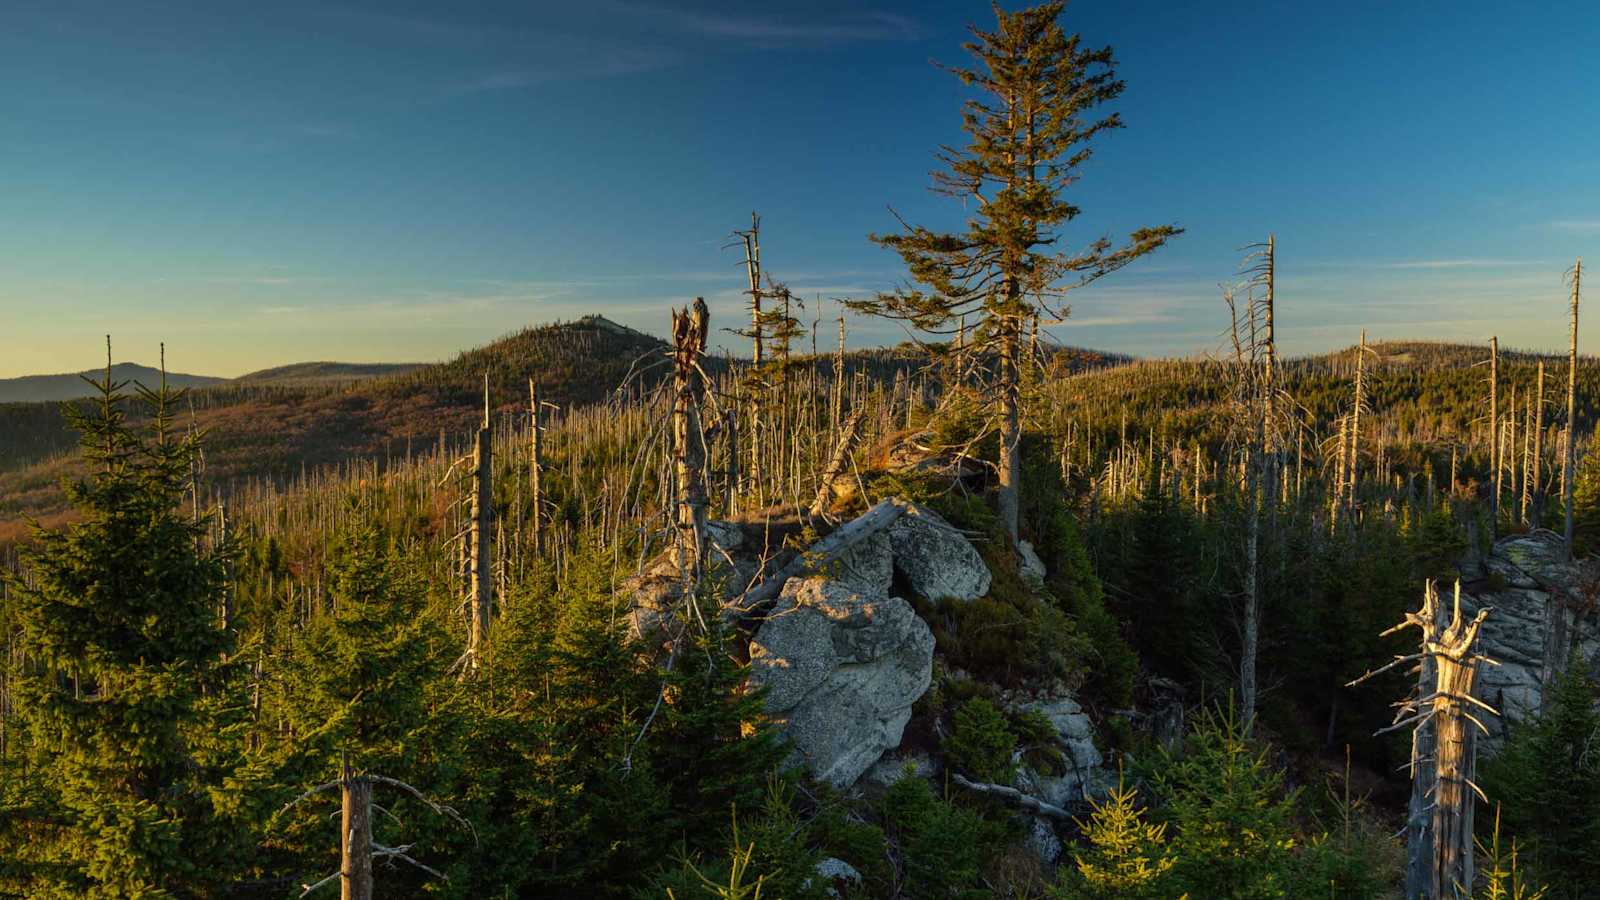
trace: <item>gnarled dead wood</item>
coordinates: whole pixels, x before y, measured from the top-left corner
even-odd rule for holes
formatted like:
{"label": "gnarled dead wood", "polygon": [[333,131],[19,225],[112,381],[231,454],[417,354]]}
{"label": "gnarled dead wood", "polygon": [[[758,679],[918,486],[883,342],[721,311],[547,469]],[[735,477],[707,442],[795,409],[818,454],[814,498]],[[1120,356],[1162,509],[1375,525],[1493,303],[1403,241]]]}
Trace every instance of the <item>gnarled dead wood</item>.
{"label": "gnarled dead wood", "polygon": [[777,597],[788,579],[816,570],[842,555],[860,542],[886,529],[910,508],[910,504],[897,498],[886,498],[855,519],[843,525],[815,544],[807,551],[796,556],[776,572],[747,591],[736,602],[741,612],[748,613],[754,612]]}
{"label": "gnarled dead wood", "polygon": [[1037,799],[1009,786],[991,783],[974,782],[957,773],[951,773],[952,780],[957,784],[970,790],[999,797],[1034,814],[1070,821],[1074,818],[1071,813],[1064,809]]}

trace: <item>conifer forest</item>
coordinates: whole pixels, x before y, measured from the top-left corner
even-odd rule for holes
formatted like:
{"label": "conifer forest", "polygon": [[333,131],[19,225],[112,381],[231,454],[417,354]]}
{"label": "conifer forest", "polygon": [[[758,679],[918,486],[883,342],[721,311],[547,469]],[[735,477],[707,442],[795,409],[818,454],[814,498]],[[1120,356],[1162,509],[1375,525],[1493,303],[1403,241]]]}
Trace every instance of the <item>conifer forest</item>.
{"label": "conifer forest", "polygon": [[[607,311],[538,322],[437,364],[303,367],[210,382],[128,371],[115,333],[76,400],[0,403],[0,898],[617,898],[623,900],[1422,898],[1426,900],[1574,900],[1600,894],[1600,365],[1579,342],[1586,270],[1578,258],[1549,266],[1546,293],[1514,301],[1553,352],[1356,326],[1331,352],[1290,354],[1298,297],[1279,286],[1310,254],[1263,221],[1213,266],[1222,283],[1204,312],[1221,349],[1183,357],[1094,351],[1058,339],[1080,292],[1154,266],[1191,235],[1159,205],[1107,215],[1077,193],[1122,120],[1119,57],[1074,26],[1074,7],[1048,0],[1027,8],[975,6],[968,35],[918,77],[968,98],[947,111],[961,138],[930,151],[942,225],[897,215],[866,241],[897,271],[897,288],[839,298],[804,295],[785,279],[810,265],[752,213],[726,223],[722,261],[738,263],[739,313],[711,307],[691,284],[632,328]],[[852,332],[869,326],[902,339],[864,344]]]}

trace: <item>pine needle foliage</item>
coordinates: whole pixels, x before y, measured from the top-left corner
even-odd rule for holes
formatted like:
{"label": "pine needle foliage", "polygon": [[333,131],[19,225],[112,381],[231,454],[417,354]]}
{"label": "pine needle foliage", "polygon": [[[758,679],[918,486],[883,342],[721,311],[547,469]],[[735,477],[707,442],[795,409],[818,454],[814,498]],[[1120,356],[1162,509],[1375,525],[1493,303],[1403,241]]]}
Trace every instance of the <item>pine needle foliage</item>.
{"label": "pine needle foliage", "polygon": [[1234,900],[1293,897],[1295,836],[1294,819],[1298,792],[1285,789],[1282,773],[1268,762],[1266,750],[1250,742],[1244,720],[1230,708],[1207,710],[1192,730],[1180,754],[1163,751],[1152,780],[1157,793],[1164,801],[1162,813],[1174,830],[1172,846],[1179,861],[1173,868],[1174,882],[1193,896]]}
{"label": "pine needle foliage", "polygon": [[26,735],[21,754],[5,758],[0,859],[0,893],[34,897],[190,897],[228,879],[237,837],[248,832],[225,820],[227,762],[200,759],[191,748],[208,743],[214,711],[205,696],[217,688],[232,637],[219,626],[217,613],[230,547],[206,544],[207,520],[186,515],[180,506],[198,449],[199,434],[177,434],[172,412],[182,393],[135,386],[146,424],[139,431],[129,426],[127,384],[113,381],[108,368],[95,403],[68,409],[89,474],[64,486],[79,520],[56,531],[36,530],[34,545],[23,553],[31,578],[9,584],[13,612],[28,650],[28,662],[11,675],[19,699],[15,713]]}
{"label": "pine needle foliage", "polygon": [[1499,808],[1497,807],[1491,838],[1487,844],[1479,842],[1479,851],[1483,856],[1481,869],[1485,882],[1483,888],[1474,896],[1479,900],[1544,900],[1548,896],[1548,889],[1531,883],[1519,859],[1519,849],[1515,840],[1511,840],[1509,848],[1502,846]]}
{"label": "pine needle foliage", "polygon": [[1555,694],[1539,718],[1514,730],[1502,753],[1483,765],[1481,781],[1489,799],[1499,804],[1496,817],[1519,840],[1528,869],[1551,885],[1549,897],[1563,899],[1590,896],[1585,892],[1600,882],[1600,763],[1593,745],[1600,732],[1600,714],[1594,707],[1598,692],[1583,666],[1575,661],[1551,688]]}
{"label": "pine needle foliage", "polygon": [[966,146],[944,146],[935,154],[942,168],[934,174],[934,191],[973,205],[964,230],[948,232],[908,224],[902,233],[873,235],[871,239],[901,256],[915,285],[849,304],[858,312],[904,321],[920,331],[946,337],[964,330],[969,316],[975,330],[960,340],[957,369],[971,372],[994,410],[986,426],[1000,437],[1000,511],[1011,538],[1018,533],[1019,419],[1024,328],[1037,319],[1064,319],[1066,294],[1160,247],[1181,230],[1171,225],[1137,229],[1121,247],[1102,237],[1067,251],[1063,229],[1082,212],[1066,195],[1093,152],[1089,144],[1100,134],[1123,126],[1118,114],[1101,115],[1099,108],[1122,94],[1111,48],[1085,49],[1078,35],[1068,35],[1059,21],[1066,4],[1057,0],[1011,13],[995,4],[996,26],[991,32],[971,26],[972,40],[964,45],[974,65],[946,69],[974,92],[962,109]]}
{"label": "pine needle foliage", "polygon": [[1088,820],[1077,822],[1089,847],[1073,853],[1072,868],[1064,870],[1062,882],[1051,894],[1057,900],[1165,900],[1176,895],[1171,882],[1171,872],[1177,861],[1167,836],[1168,823],[1147,821],[1145,809],[1138,803],[1137,793],[1120,778],[1118,786],[1110,791],[1105,800],[1095,803]]}

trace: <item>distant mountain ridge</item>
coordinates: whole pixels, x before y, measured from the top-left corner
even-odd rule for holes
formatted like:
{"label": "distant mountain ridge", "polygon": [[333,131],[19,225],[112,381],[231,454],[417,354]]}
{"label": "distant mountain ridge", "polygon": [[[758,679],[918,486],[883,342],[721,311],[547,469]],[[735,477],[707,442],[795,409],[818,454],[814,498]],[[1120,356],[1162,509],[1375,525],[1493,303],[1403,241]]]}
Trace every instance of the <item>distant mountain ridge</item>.
{"label": "distant mountain ridge", "polygon": [[[183,419],[206,432],[206,478],[218,487],[246,479],[289,479],[305,470],[357,460],[386,460],[458,440],[482,420],[484,379],[487,374],[495,416],[525,415],[530,381],[537,384],[543,401],[564,409],[609,401],[624,384],[635,394],[651,390],[667,373],[659,363],[667,344],[658,337],[595,315],[516,330],[436,364],[300,363],[200,385],[184,408]],[[63,510],[59,479],[75,471],[75,439],[58,403],[0,404],[0,541],[8,524],[26,514],[57,515]],[[1423,342],[1390,342],[1373,346],[1384,367],[1468,367],[1487,351],[1469,345]],[[849,370],[892,382],[897,371],[926,363],[926,350],[909,345],[848,350]],[[1104,371],[1110,379],[1120,367],[1141,362],[1124,354],[1046,345],[1052,376]],[[1356,356],[1349,350],[1284,361],[1293,367],[1343,371]],[[832,378],[833,353],[824,351],[814,360],[802,355],[795,362],[816,368],[823,380]],[[712,354],[704,362],[713,376],[746,362]]]}
{"label": "distant mountain ridge", "polygon": [[[106,373],[103,368],[83,372],[25,376],[0,380],[0,403],[64,401],[92,396],[96,391],[84,378],[103,379]],[[115,381],[138,382],[153,388],[161,384],[162,372],[158,369],[133,363],[120,363],[111,366],[111,375]],[[172,388],[201,387],[222,383],[229,379],[217,377],[168,372],[165,379]]]}
{"label": "distant mountain ridge", "polygon": [[352,380],[400,374],[422,368],[425,363],[348,363],[328,361],[317,361],[291,364],[265,369],[249,373],[232,380],[235,383],[250,383],[255,384],[292,382],[297,383]]}
{"label": "distant mountain ridge", "polygon": [[[349,381],[403,374],[424,367],[425,363],[350,363],[329,361],[295,363],[264,369],[233,378],[166,372],[167,383],[174,388],[200,388],[228,384],[306,384]],[[96,390],[83,379],[91,378],[97,381],[104,377],[105,369],[95,369],[82,372],[23,376],[0,380],[0,403],[25,403],[58,402],[92,397]],[[113,380],[141,383],[152,388],[160,383],[162,375],[159,369],[130,362],[112,365]]]}

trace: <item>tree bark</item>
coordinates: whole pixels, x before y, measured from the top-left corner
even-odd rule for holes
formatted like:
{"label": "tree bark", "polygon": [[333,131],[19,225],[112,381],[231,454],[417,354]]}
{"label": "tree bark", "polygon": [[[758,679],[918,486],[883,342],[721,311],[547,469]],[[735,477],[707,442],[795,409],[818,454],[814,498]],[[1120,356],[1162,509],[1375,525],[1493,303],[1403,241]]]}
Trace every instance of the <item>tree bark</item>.
{"label": "tree bark", "polygon": [[493,521],[492,460],[492,437],[489,421],[487,382],[485,375],[485,411],[483,424],[476,433],[472,487],[471,522],[469,538],[470,570],[469,596],[471,607],[468,652],[472,664],[476,664],[477,657],[486,647],[492,604],[491,542]]}
{"label": "tree bark", "polygon": [[1019,538],[1020,438],[1020,390],[1018,364],[1020,337],[1018,325],[1014,317],[1007,315],[1002,322],[999,388],[1000,400],[998,512],[1013,545]]}
{"label": "tree bark", "polygon": [[1491,492],[1490,505],[1491,541],[1498,529],[1499,486],[1500,470],[1500,424],[1498,404],[1498,346],[1497,335],[1490,338],[1491,351],[1490,388],[1490,420],[1488,432],[1490,436],[1490,488]]}
{"label": "tree bark", "polygon": [[821,516],[826,510],[829,503],[833,500],[837,483],[843,478],[854,448],[860,436],[860,427],[863,416],[862,410],[856,410],[844,425],[831,459],[821,478],[817,493],[808,511],[811,517]]}
{"label": "tree bark", "polygon": [[1357,488],[1359,473],[1360,431],[1361,409],[1365,401],[1365,385],[1366,331],[1362,329],[1358,351],[1355,392],[1350,431],[1349,475],[1347,484],[1349,492],[1349,508],[1352,518],[1356,511]]}
{"label": "tree bark", "polygon": [[973,791],[999,797],[1035,814],[1066,821],[1074,820],[1072,814],[1063,808],[1039,800],[1012,787],[999,784],[972,781],[957,773],[952,773],[952,779],[957,785]]}
{"label": "tree bark", "polygon": [[543,554],[543,500],[542,481],[543,461],[542,410],[537,385],[530,377],[529,382],[530,412],[529,462],[529,479],[532,515],[530,525],[535,554]]}
{"label": "tree bark", "polygon": [[1243,620],[1240,668],[1240,701],[1244,716],[1246,734],[1252,730],[1258,702],[1257,667],[1259,623],[1259,589],[1258,568],[1260,520],[1259,483],[1260,452],[1257,445],[1250,447],[1246,483],[1246,570],[1244,574],[1245,607]]}
{"label": "tree bark", "polygon": [[343,766],[341,776],[342,811],[341,822],[341,900],[372,900],[373,893],[371,809],[372,785],[366,778],[353,776],[347,761]]}
{"label": "tree bark", "polygon": [[707,345],[708,314],[703,299],[697,298],[693,309],[672,313],[675,402],[673,414],[674,450],[677,488],[674,562],[691,592],[699,583],[704,569],[707,495],[705,484],[705,441],[700,419],[700,411],[705,389],[699,359]]}
{"label": "tree bark", "polygon": [[1478,666],[1485,659],[1475,653],[1478,634],[1489,611],[1483,608],[1471,622],[1462,621],[1458,581],[1452,611],[1441,606],[1433,581],[1426,584],[1422,608],[1385,633],[1384,637],[1413,624],[1421,630],[1420,653],[1400,657],[1350,683],[1351,687],[1405,663],[1418,663],[1418,684],[1412,696],[1398,704],[1394,724],[1379,731],[1379,735],[1413,725],[1412,791],[1407,818],[1406,897],[1439,900],[1458,897],[1457,885],[1469,891],[1474,871],[1473,844],[1475,740],[1467,726],[1478,727],[1468,705],[1495,715],[1493,710],[1471,697]]}
{"label": "tree bark", "polygon": [[749,387],[747,420],[750,462],[746,472],[749,484],[748,490],[758,507],[762,504],[764,463],[763,455],[761,371],[764,363],[764,343],[763,339],[761,273],[759,233],[759,216],[752,211],[750,231],[738,233],[743,237],[746,255],[748,305],[751,313],[752,363]]}
{"label": "tree bark", "polygon": [[1531,480],[1533,487],[1533,495],[1531,521],[1536,526],[1541,522],[1543,505],[1543,470],[1542,463],[1544,428],[1543,412],[1545,367],[1543,360],[1539,361],[1537,371],[1537,384],[1534,408],[1533,443]]}
{"label": "tree bark", "polygon": [[1571,558],[1574,534],[1575,452],[1575,404],[1579,309],[1581,286],[1581,257],[1575,265],[1572,280],[1566,434],[1564,468],[1564,503],[1565,507],[1564,534],[1568,557]]}

